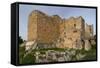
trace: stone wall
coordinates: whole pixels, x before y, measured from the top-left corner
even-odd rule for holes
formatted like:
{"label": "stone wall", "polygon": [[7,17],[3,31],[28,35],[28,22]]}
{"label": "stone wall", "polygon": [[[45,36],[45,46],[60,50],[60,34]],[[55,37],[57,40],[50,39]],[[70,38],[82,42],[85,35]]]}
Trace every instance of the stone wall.
{"label": "stone wall", "polygon": [[[49,43],[50,44],[53,44],[50,46],[52,46],[56,47],[55,46],[59,48],[69,48],[82,49],[83,47],[87,47],[85,43],[85,40],[87,40],[89,41],[88,37],[89,39],[90,35],[93,36],[93,25],[85,25],[85,20],[81,17],[83,16],[75,17],[71,17],[68,19],[63,19],[57,15],[49,16],[46,14],[37,10],[33,11],[29,16],[28,31],[28,41],[37,40],[37,43],[42,44],[46,44],[46,48],[48,46],[50,47]],[[40,45],[37,46],[41,47]]]}
{"label": "stone wall", "polygon": [[85,27],[84,26],[84,20],[81,16],[77,18],[72,17],[68,19],[64,20],[64,29],[61,31],[64,31],[60,33],[62,34],[61,37],[63,40],[62,44],[63,42],[63,46],[61,45],[62,48],[74,48],[81,49],[83,44],[81,40],[83,39],[81,38],[84,38]]}
{"label": "stone wall", "polygon": [[86,22],[85,32],[85,36],[88,40],[89,39],[93,36],[93,23],[92,25],[88,25]]}
{"label": "stone wall", "polygon": [[34,40],[34,39],[38,41],[38,43],[53,43],[53,41],[57,39],[59,35],[59,25],[60,19],[59,18],[61,17],[55,16],[57,15],[50,17],[43,13],[37,10],[36,10],[34,11],[33,11],[29,17],[29,21],[28,32],[28,40],[31,41],[29,40]]}
{"label": "stone wall", "polygon": [[29,15],[28,26],[28,41],[33,41],[37,39],[37,12],[35,11],[33,12]]}

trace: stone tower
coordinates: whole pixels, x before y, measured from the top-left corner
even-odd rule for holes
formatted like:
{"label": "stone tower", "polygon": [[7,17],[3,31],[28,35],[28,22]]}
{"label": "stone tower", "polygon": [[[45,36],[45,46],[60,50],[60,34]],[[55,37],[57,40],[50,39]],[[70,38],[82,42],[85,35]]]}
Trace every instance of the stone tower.
{"label": "stone tower", "polygon": [[85,36],[88,40],[89,39],[92,37],[93,37],[93,23],[92,25],[88,25],[86,22],[85,32]]}
{"label": "stone tower", "polygon": [[64,43],[65,47],[70,48],[72,48],[81,49],[83,44],[82,41],[83,38],[84,40],[84,34],[85,30],[84,23],[85,23],[83,18],[81,16],[76,18],[72,17],[66,20],[65,21],[65,37],[64,41],[65,39]]}
{"label": "stone tower", "polygon": [[33,41],[37,39],[37,18],[38,12],[37,11],[33,11],[29,16],[28,25],[28,41]]}
{"label": "stone tower", "polygon": [[47,15],[46,14],[41,12],[37,10],[36,10],[32,12],[29,17],[28,30],[28,41],[37,40],[38,43],[48,43],[46,44],[52,43],[58,38],[59,34],[59,23],[57,22],[60,22],[60,17],[56,15],[55,15],[51,17]]}

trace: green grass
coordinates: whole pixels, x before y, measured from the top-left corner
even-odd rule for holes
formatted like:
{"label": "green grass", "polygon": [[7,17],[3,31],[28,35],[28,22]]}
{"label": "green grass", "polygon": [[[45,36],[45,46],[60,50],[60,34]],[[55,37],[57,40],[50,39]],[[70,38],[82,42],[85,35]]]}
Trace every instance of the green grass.
{"label": "green grass", "polygon": [[35,57],[33,53],[29,53],[28,55],[24,57],[24,56],[26,52],[25,51],[25,47],[19,47],[19,63],[22,64],[30,64],[35,63]]}
{"label": "green grass", "polygon": [[92,47],[89,51],[83,50],[76,50],[76,54],[80,54],[78,53],[82,54],[85,54],[86,56],[80,60],[96,60],[96,45],[92,45]]}
{"label": "green grass", "polygon": [[19,47],[19,62],[22,63],[24,54],[25,54],[25,47]]}
{"label": "green grass", "polygon": [[96,60],[96,45],[95,45],[91,47],[93,48],[92,49],[86,52],[86,56],[82,59],[85,60]]}
{"label": "green grass", "polygon": [[29,54],[23,58],[21,64],[31,64],[35,63],[35,56],[34,55],[30,53],[31,54]]}

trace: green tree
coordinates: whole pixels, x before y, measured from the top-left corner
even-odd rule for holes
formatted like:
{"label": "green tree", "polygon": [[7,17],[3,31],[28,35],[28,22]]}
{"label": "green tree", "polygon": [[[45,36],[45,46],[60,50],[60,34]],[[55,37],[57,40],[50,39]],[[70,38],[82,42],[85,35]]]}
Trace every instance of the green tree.
{"label": "green tree", "polygon": [[19,36],[19,44],[23,43],[23,38],[22,40],[21,36]]}
{"label": "green tree", "polygon": [[31,53],[27,55],[28,56],[23,57],[21,64],[31,64],[35,63],[35,58],[34,54]]}

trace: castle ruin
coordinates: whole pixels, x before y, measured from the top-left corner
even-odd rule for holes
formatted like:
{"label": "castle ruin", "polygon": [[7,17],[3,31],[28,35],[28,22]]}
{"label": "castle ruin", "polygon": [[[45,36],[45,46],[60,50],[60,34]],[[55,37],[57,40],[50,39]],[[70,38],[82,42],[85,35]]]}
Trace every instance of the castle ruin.
{"label": "castle ruin", "polygon": [[29,16],[28,25],[28,41],[26,47],[26,49],[28,49],[32,47],[33,45],[34,47],[34,42],[38,43],[36,44],[37,46],[33,48],[39,47],[37,48],[55,48],[53,47],[62,48],[68,48],[81,49],[86,47],[87,49],[87,50],[91,48],[91,46],[87,44],[91,38],[92,36],[93,38],[93,25],[89,25],[85,23],[85,21],[82,16],[76,17],[78,18],[72,17],[71,17],[68,19],[62,19],[61,17],[57,15],[49,16],[46,14],[38,10],[34,10]]}

